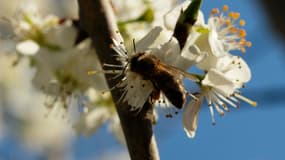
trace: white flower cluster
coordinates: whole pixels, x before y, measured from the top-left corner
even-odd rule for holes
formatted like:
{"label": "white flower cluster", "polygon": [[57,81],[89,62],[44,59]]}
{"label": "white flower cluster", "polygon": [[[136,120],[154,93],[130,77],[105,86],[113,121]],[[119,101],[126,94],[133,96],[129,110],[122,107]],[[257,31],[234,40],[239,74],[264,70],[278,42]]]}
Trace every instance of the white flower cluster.
{"label": "white flower cluster", "polygon": [[[169,37],[167,42],[158,37],[168,37],[161,35],[172,33],[180,13],[192,2],[186,1],[168,12],[164,17],[164,26],[155,27],[149,33],[136,43],[133,51],[127,52],[123,39],[113,40],[113,48],[119,55],[119,60],[123,61],[122,65],[117,67],[122,69],[112,71],[120,75],[125,72],[125,77],[115,86],[124,90],[121,100],[125,101],[131,106],[133,110],[140,110],[146,101],[151,100],[156,100],[153,95],[157,91],[163,93],[161,97],[163,102],[166,97],[175,107],[179,108],[179,106],[175,106],[175,101],[183,96],[188,95],[194,97],[191,102],[184,105],[183,120],[184,129],[189,137],[194,137],[197,128],[198,114],[204,99],[206,99],[210,112],[212,123],[215,124],[214,113],[214,108],[220,115],[224,115],[224,111],[229,111],[228,105],[238,109],[241,100],[255,106],[258,104],[241,95],[239,89],[243,88],[247,82],[251,79],[251,71],[247,64],[240,56],[232,55],[231,52],[235,50],[245,52],[246,48],[251,46],[251,43],[245,39],[246,33],[243,28],[245,21],[239,18],[239,12],[228,12],[228,6],[223,6],[221,14],[218,9],[213,9],[206,24],[201,10],[198,12],[197,21],[192,27],[190,33],[184,46],[180,49],[179,39],[176,37]],[[182,81],[183,77],[189,79],[195,82],[200,88],[200,92],[191,94],[185,90]],[[188,73],[188,69],[194,66],[202,70],[204,74],[194,74]],[[153,46],[154,42],[162,44],[158,46]],[[172,89],[173,84],[177,89]]]}
{"label": "white flower cluster", "polygon": [[[49,115],[58,112],[56,115],[69,116],[70,106],[80,105],[83,104],[83,113],[80,113],[79,120],[74,126],[75,130],[79,133],[89,135],[93,133],[101,126],[105,123],[109,122],[110,129],[121,142],[123,142],[123,136],[118,117],[115,110],[110,94],[100,95],[100,91],[107,90],[107,86],[103,75],[93,77],[86,73],[91,70],[101,70],[101,66],[95,52],[90,46],[90,39],[86,39],[75,45],[78,31],[70,17],[76,17],[76,13],[66,16],[66,13],[55,11],[56,15],[50,14],[51,6],[53,6],[53,2],[40,2],[32,0],[26,3],[20,3],[13,2],[15,13],[12,12],[8,14],[3,12],[3,18],[0,22],[1,33],[0,50],[4,53],[13,53],[8,55],[17,56],[15,63],[19,68],[22,61],[29,60],[32,71],[30,75],[32,80],[32,85],[40,91],[46,96],[45,100],[40,99],[47,108],[43,108]],[[118,20],[118,24],[125,33],[125,37],[131,37],[140,38],[152,28],[154,24],[162,25],[163,14],[172,8],[176,2],[175,0],[167,1],[159,0],[155,1],[149,0],[135,1],[123,0],[117,1],[112,1],[113,9]],[[68,10],[77,10],[76,6],[69,6]],[[2,22],[6,28],[2,30]],[[134,101],[141,100],[138,96]],[[27,95],[32,94],[26,90]],[[73,3],[77,1],[72,1],[69,5]],[[59,18],[58,15],[65,18]]]}
{"label": "white flower cluster", "polygon": [[[60,18],[55,15],[49,14],[45,16],[41,14],[35,5],[32,9],[23,7],[18,11],[14,17],[7,17],[6,20],[12,28],[13,34],[13,38],[9,38],[2,37],[0,51],[6,53],[13,53],[5,55],[19,56],[19,61],[29,60],[31,65],[32,73],[32,85],[45,94],[46,98],[42,99],[42,105],[47,106],[42,110],[46,111],[45,115],[53,114],[60,115],[69,120],[75,121],[74,128],[77,133],[87,135],[94,133],[97,129],[105,123],[109,121],[110,130],[117,137],[120,142],[124,142],[122,131],[119,123],[119,119],[115,111],[115,107],[110,94],[100,95],[101,91],[106,90],[107,86],[105,79],[102,75],[94,77],[87,75],[88,71],[102,69],[95,52],[90,46],[91,39],[86,39],[78,44],[75,43],[78,33],[77,29],[73,24],[73,19],[68,19]],[[69,113],[75,110],[80,113],[78,119]],[[42,119],[48,118],[41,114]],[[78,109],[69,107],[79,106]],[[82,105],[82,111],[80,110]]]}
{"label": "white flower cluster", "polygon": [[[247,47],[251,46],[250,42],[245,39],[247,33],[242,28],[245,24],[245,20],[239,20],[239,13],[228,11],[228,7],[224,6],[220,14],[217,8],[212,11],[209,19],[205,22],[203,13],[199,10],[196,22],[191,29],[184,46],[180,48],[179,39],[173,35],[177,20],[186,8],[191,4],[190,0],[174,7],[178,2],[174,0],[140,0],[136,1],[124,0],[111,0],[115,14],[118,20],[118,25],[123,38],[119,35],[119,39],[113,39],[112,47],[118,54],[118,60],[123,61],[122,65],[104,64],[106,66],[116,68],[115,70],[105,71],[105,73],[115,73],[117,78],[124,73],[125,77],[114,87],[124,89],[120,101],[126,101],[135,111],[140,111],[146,101],[156,102],[171,103],[178,108],[183,108],[183,122],[185,131],[189,137],[194,137],[197,126],[198,113],[205,98],[210,110],[212,122],[215,123],[214,116],[214,108],[220,115],[224,115],[224,111],[229,111],[228,105],[237,108],[241,99],[256,107],[256,103],[241,95],[240,90],[251,77],[250,69],[244,60],[239,56],[232,55],[231,51],[238,50],[245,53]],[[100,91],[106,90],[107,86],[102,73],[94,77],[87,74],[90,70],[102,70],[100,63],[94,51],[90,46],[90,38],[75,44],[78,32],[71,19],[60,18],[54,15],[42,16],[37,9],[19,11],[14,18],[8,18],[13,31],[13,39],[1,39],[0,47],[1,51],[16,53],[20,57],[27,57],[35,71],[32,80],[33,85],[49,97],[46,105],[53,110],[55,105],[65,109],[78,97],[87,97],[88,102],[84,102],[83,112],[74,128],[79,132],[88,135],[97,130],[102,124],[109,122],[111,130],[123,142],[122,133],[110,94],[100,95]],[[190,79],[200,87],[200,93],[191,93],[186,90],[182,82],[183,78]],[[129,44],[133,38],[140,39],[132,50],[128,52],[124,43]],[[203,71],[203,74],[194,74],[187,71],[192,67],[196,67]],[[191,96],[193,100],[187,104],[185,96]]]}
{"label": "white flower cluster", "polygon": [[[127,44],[131,44],[132,39],[141,39],[145,35],[155,26],[163,26],[164,21],[163,20],[164,15],[175,6],[179,2],[176,0],[167,0],[169,1],[161,0],[135,0],[137,1],[129,0],[111,0],[113,5],[113,9],[117,19],[119,29]],[[164,38],[165,34],[160,38]],[[166,35],[169,36],[171,35]]]}

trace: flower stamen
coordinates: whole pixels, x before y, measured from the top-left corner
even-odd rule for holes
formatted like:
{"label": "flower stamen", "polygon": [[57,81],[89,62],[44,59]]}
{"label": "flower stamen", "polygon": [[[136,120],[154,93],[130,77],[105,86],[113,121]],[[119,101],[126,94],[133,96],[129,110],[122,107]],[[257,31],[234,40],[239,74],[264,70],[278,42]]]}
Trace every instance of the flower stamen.
{"label": "flower stamen", "polygon": [[211,10],[211,15],[219,14],[219,9],[217,8],[215,8]]}
{"label": "flower stamen", "polygon": [[222,9],[224,13],[225,12],[229,10],[229,6],[228,5],[224,5]]}
{"label": "flower stamen", "polygon": [[257,102],[249,99],[237,93],[235,93],[234,96],[246,102],[254,107],[258,106],[257,105]]}
{"label": "flower stamen", "polygon": [[[246,52],[246,47],[250,47],[251,43],[245,40],[246,35],[247,37],[246,31],[241,27],[244,27],[246,23],[244,19],[240,19],[237,23],[237,21],[240,17],[240,13],[231,11],[229,13],[228,10],[229,9],[227,5],[223,5],[222,11],[219,15],[219,9],[215,8],[212,10],[210,16],[209,20],[209,24],[211,24],[211,31],[216,32],[217,32],[218,37],[217,41],[221,41],[219,42],[223,44],[223,46],[227,46],[226,51],[233,50],[239,50],[242,52]],[[244,43],[240,43],[243,38]],[[228,12],[226,15],[224,12]]]}

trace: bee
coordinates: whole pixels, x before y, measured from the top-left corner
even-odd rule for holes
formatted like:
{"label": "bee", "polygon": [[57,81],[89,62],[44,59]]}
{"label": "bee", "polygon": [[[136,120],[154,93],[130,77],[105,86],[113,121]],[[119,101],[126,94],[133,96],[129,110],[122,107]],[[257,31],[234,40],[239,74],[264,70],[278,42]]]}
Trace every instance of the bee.
{"label": "bee", "polygon": [[159,99],[159,95],[162,91],[167,98],[176,108],[180,109],[184,106],[186,99],[186,95],[188,94],[186,91],[182,82],[182,77],[187,77],[191,79],[195,79],[195,77],[173,66],[168,65],[162,62],[154,55],[149,53],[143,52],[142,53],[138,53],[131,58],[130,61],[130,70],[140,75],[146,80],[150,80],[152,83],[155,89],[151,95],[151,98],[156,100]]}
{"label": "bee", "polygon": [[[198,82],[200,80],[193,75],[173,66],[167,64],[160,60],[160,59],[150,52],[143,51],[144,49],[140,48],[138,52],[136,49],[136,44],[133,38],[133,51],[129,55],[124,43],[122,36],[118,33],[117,39],[112,38],[113,43],[109,46],[119,55],[116,55],[118,61],[122,61],[122,64],[104,64],[105,67],[112,67],[109,69],[105,69],[102,73],[109,74],[115,74],[114,79],[118,78],[125,75],[128,71],[135,73],[139,75],[141,79],[150,81],[152,84],[152,93],[150,93],[149,97],[152,102],[160,99],[160,93],[163,93],[173,106],[179,109],[183,107],[186,101],[186,96],[188,95],[195,99],[197,98],[190,93],[186,91],[182,82],[182,79],[185,78]],[[125,77],[120,79],[116,85],[111,88],[111,90],[115,88],[124,88],[123,93],[119,100],[126,100],[131,103],[134,110],[141,109],[143,101],[148,97],[143,97],[142,101],[140,101],[136,94],[134,99],[131,99],[131,95],[126,96],[129,92],[127,90],[135,87],[131,85],[127,89],[128,83],[129,85],[128,79]],[[144,46],[148,46],[151,42],[147,41],[147,39],[152,39],[152,37],[156,37],[162,29],[160,28],[154,28],[150,33],[145,36],[138,44],[144,44]],[[144,87],[144,84],[140,87]]]}

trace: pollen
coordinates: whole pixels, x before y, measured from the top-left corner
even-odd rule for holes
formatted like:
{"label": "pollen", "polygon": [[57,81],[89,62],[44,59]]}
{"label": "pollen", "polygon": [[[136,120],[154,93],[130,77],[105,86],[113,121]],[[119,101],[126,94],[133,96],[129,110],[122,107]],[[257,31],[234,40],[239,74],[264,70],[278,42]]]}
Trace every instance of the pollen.
{"label": "pollen", "polygon": [[225,12],[229,10],[229,9],[228,5],[224,5],[222,9],[224,13]]}
{"label": "pollen", "polygon": [[246,31],[244,29],[240,29],[239,32],[239,36],[242,37],[246,37]]}
{"label": "pollen", "polygon": [[226,19],[225,22],[226,26],[230,26],[232,23],[230,19]]}
{"label": "pollen", "polygon": [[245,26],[246,23],[245,20],[241,19],[239,22],[240,27],[241,26]]}
{"label": "pollen", "polygon": [[211,15],[219,14],[219,9],[217,8],[213,8],[211,11]]}
{"label": "pollen", "polygon": [[248,41],[244,44],[248,47],[251,47],[252,45],[253,44],[249,41]]}
{"label": "pollen", "polygon": [[231,34],[232,33],[235,33],[239,30],[237,28],[233,27],[230,29]]}
{"label": "pollen", "polygon": [[235,20],[239,18],[240,17],[240,13],[238,12],[230,12],[228,16]]}
{"label": "pollen", "polygon": [[246,43],[246,39],[242,38],[241,38],[239,42],[242,46],[243,45]]}

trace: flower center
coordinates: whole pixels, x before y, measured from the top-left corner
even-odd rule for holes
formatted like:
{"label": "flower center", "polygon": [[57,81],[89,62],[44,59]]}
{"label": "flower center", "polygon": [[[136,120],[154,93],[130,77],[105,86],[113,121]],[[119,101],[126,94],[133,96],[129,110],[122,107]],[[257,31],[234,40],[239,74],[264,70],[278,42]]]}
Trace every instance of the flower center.
{"label": "flower center", "polygon": [[215,30],[217,32],[219,40],[223,41],[224,46],[228,47],[228,50],[239,50],[244,53],[245,51],[246,53],[246,47],[251,47],[251,42],[246,40],[246,34],[247,36],[245,29],[242,27],[244,27],[246,23],[244,19],[240,19],[240,14],[239,12],[235,12],[229,11],[229,7],[227,5],[223,5],[221,13],[218,8],[216,8],[212,9],[209,20],[209,24],[211,28],[211,30]]}

